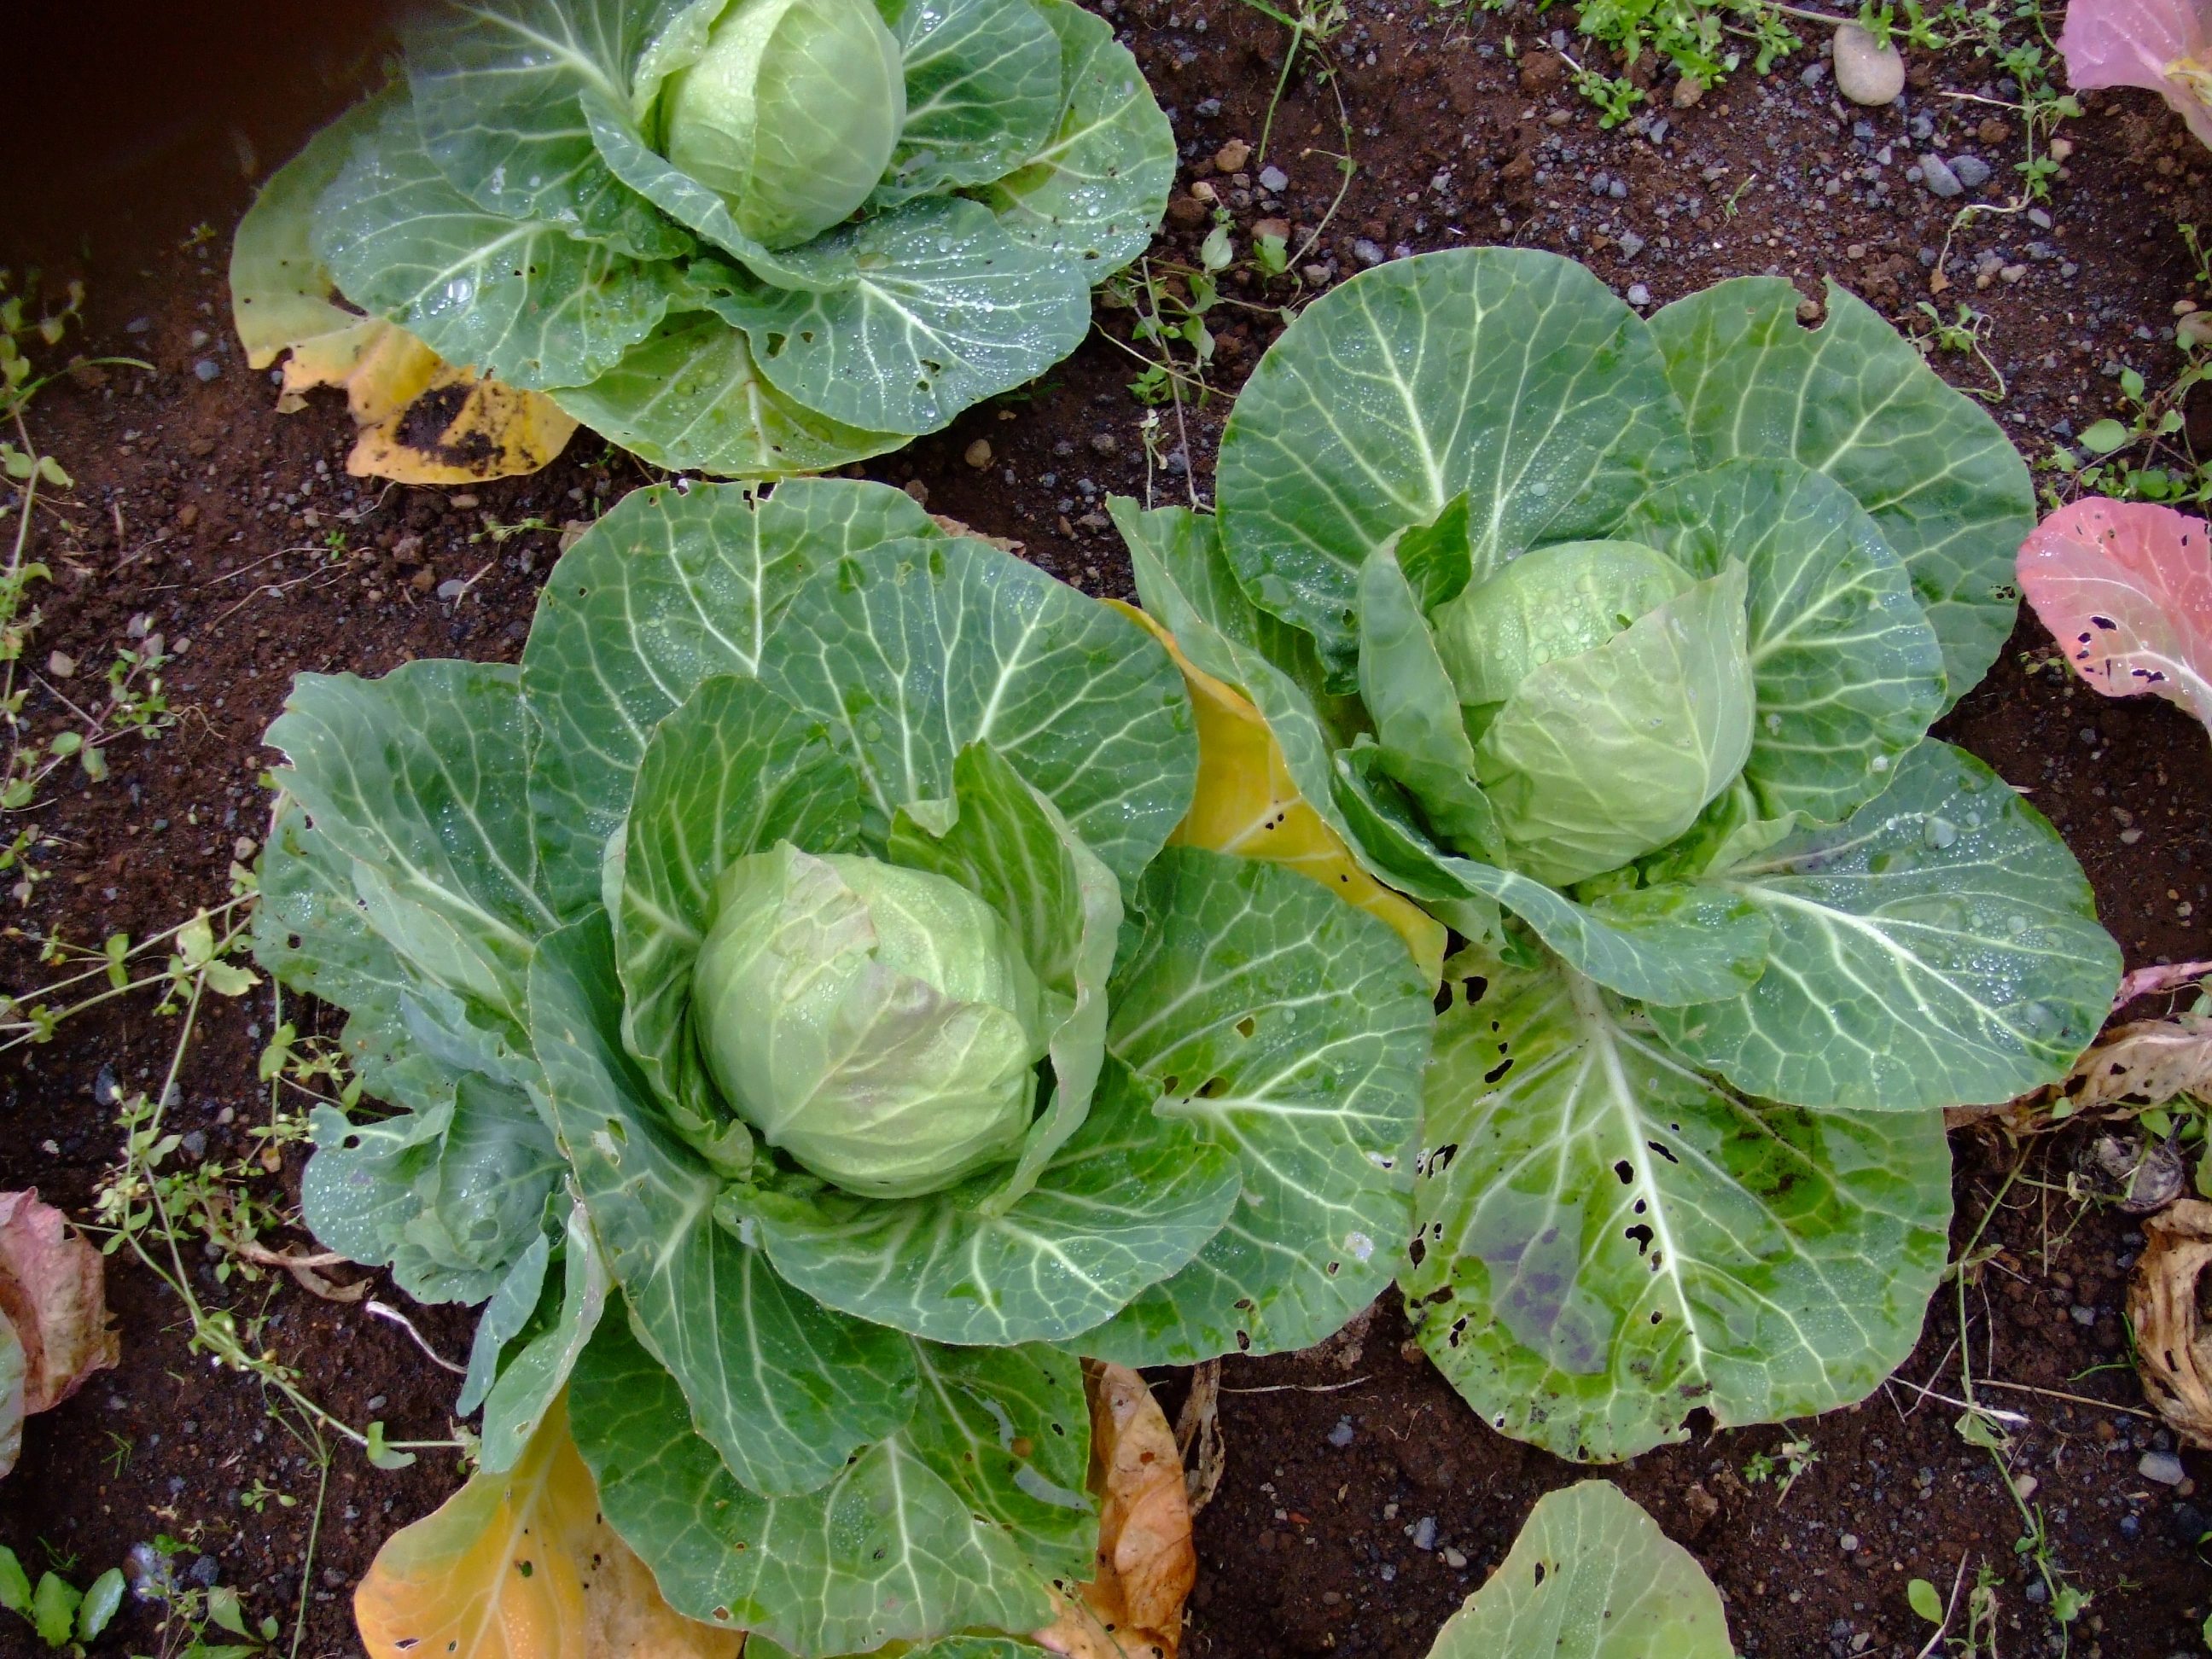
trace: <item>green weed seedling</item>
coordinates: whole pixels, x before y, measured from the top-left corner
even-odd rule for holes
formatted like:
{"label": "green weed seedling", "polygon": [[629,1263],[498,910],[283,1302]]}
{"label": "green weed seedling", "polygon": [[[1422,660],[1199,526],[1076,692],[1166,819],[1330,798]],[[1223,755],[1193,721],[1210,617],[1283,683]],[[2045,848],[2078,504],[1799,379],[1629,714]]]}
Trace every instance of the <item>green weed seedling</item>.
{"label": "green weed seedling", "polygon": [[125,1586],[121,1571],[112,1568],[102,1573],[88,1589],[80,1591],[57,1571],[45,1571],[34,1588],[13,1550],[0,1546],[0,1607],[28,1620],[46,1649],[78,1656],[106,1629],[119,1607]]}
{"label": "green weed seedling", "polygon": [[192,1546],[166,1534],[156,1534],[151,1544],[160,1568],[149,1580],[163,1608],[156,1655],[150,1659],[253,1659],[275,1652],[281,1626],[273,1615],[249,1623],[236,1589],[227,1586],[203,1587],[179,1580],[173,1566]]}

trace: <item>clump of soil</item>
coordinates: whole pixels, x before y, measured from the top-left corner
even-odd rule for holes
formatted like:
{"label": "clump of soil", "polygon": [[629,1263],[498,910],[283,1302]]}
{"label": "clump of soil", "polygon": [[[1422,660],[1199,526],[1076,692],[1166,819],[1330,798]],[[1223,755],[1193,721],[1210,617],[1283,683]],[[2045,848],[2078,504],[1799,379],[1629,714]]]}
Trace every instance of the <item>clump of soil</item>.
{"label": "clump of soil", "polygon": [[[1111,301],[1084,349],[1042,381],[865,468],[1097,594],[1131,591],[1105,495],[1205,500],[1228,401],[1297,303],[1370,262],[1443,247],[1508,242],[1573,254],[1646,311],[1719,279],[1765,271],[1798,282],[1814,319],[1830,278],[1923,331],[1922,301],[1982,312],[1981,355],[1935,351],[1939,373],[1981,392],[2032,461],[2114,407],[2120,370],[2172,377],[2173,302],[2211,301],[2174,226],[2208,222],[2207,159],[2154,100],[2090,95],[2048,203],[1966,222],[1903,175],[1923,150],[1986,160],[1993,179],[1965,199],[2004,209],[2023,143],[1998,70],[1963,52],[1916,64],[1901,106],[1847,108],[1805,54],[1677,108],[1662,79],[1632,125],[1602,130],[1550,47],[1566,17],[1359,1],[1341,34],[1310,53],[1271,112],[1286,32],[1232,0],[1102,3],[1173,112],[1184,165],[1149,271],[1182,294],[1218,204],[1243,257],[1261,226],[1288,233],[1290,273],[1228,272],[1205,394],[1152,410],[1130,394],[1151,351]],[[223,250],[255,180],[379,77],[386,18],[368,0],[312,9],[243,0],[215,31],[191,8],[47,9],[10,41],[34,73],[9,110],[11,265],[88,283],[85,329],[63,349],[151,364],[85,371],[41,394],[27,428],[77,480],[37,527],[31,554],[51,567],[25,718],[46,736],[137,632],[164,635],[173,728],[116,745],[104,784],[70,775],[4,829],[37,828],[28,897],[12,905],[0,985],[40,984],[38,940],[143,937],[228,896],[228,869],[265,826],[263,733],[296,672],[380,673],[415,655],[515,659],[563,524],[588,519],[650,475],[586,432],[544,473],[464,491],[407,490],[345,477],[354,428],[333,394],[286,418],[229,337]],[[1969,1357],[1978,1397],[2021,1413],[2014,1469],[2032,1474],[2056,1565],[2096,1598],[2072,1638],[2093,1659],[2196,1650],[2212,1589],[2197,1545],[2212,1502],[2139,1474],[2164,1431],[2142,1413],[2118,1314],[2136,1224],[2065,1194],[2067,1137],[2034,1146],[1984,1241],[2001,1252],[1936,1303],[1912,1361],[1868,1403],[1812,1423],[1700,1435],[1613,1473],[1714,1575],[1747,1655],[1913,1654],[1925,1638],[1902,1589],[1986,1563],[1999,1573],[2004,1651],[2057,1650],[2040,1582],[2014,1550],[2023,1521],[1990,1462],[1952,1429]],[[1313,1355],[1228,1362],[1224,1409],[1230,1476],[1202,1521],[1190,1650],[1208,1659],[1294,1651],[1413,1656],[1499,1559],[1539,1493],[1584,1473],[1494,1435],[1405,1344],[1389,1298],[1359,1329]],[[239,1589],[252,1614],[307,1613],[301,1654],[356,1654],[346,1597],[385,1535],[432,1508],[461,1478],[450,1454],[384,1473],[341,1447],[319,1510],[317,1466],[254,1388],[191,1352],[178,1303],[122,1258],[110,1274],[125,1358],[62,1408],[33,1420],[0,1513],[0,1542],[83,1583],[157,1532],[185,1540],[184,1570]],[[2212,956],[2212,789],[2203,731],[2163,702],[2097,700],[2068,678],[2028,618],[1993,672],[1939,727],[2027,791],[2076,849],[2131,966]],[[174,1024],[118,1001],[0,1062],[0,1188],[31,1187],[82,1218],[117,1144],[98,1075],[149,1087],[173,1046]],[[319,1301],[287,1279],[222,1282],[204,1251],[179,1260],[210,1305],[230,1305],[339,1418],[406,1439],[446,1438],[458,1381],[361,1304]],[[326,1030],[329,1013],[262,990],[205,1014],[172,1115],[210,1158],[241,1159],[270,1108],[254,1060],[279,1018]],[[2018,1150],[1958,1136],[1958,1245],[1978,1223]],[[447,1360],[465,1357],[472,1312],[414,1306],[375,1273],[371,1294],[405,1310]],[[99,1651],[152,1651],[154,1612],[133,1602]],[[1803,1440],[1818,1456],[1784,1495],[1784,1442]],[[295,1201],[301,1156],[295,1147],[266,1195]]]}

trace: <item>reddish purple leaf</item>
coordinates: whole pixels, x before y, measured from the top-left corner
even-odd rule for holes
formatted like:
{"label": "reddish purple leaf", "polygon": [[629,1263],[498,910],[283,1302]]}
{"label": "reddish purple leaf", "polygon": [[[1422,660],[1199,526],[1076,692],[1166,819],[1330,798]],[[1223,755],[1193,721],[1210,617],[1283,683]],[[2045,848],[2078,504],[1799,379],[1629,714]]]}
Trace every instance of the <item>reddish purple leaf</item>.
{"label": "reddish purple leaf", "polygon": [[49,1409],[72,1395],[93,1372],[119,1363],[118,1335],[107,1328],[103,1259],[96,1249],[70,1231],[61,1212],[37,1200],[36,1190],[0,1193],[0,1312],[12,1326],[24,1355],[24,1411],[27,1415]]}
{"label": "reddish purple leaf", "polygon": [[2057,46],[2066,62],[2068,81],[2075,91],[2118,86],[2139,87],[2159,93],[2186,121],[2200,142],[2212,147],[2212,6],[2201,0],[2071,0]]}
{"label": "reddish purple leaf", "polygon": [[2100,694],[2116,697],[2149,692],[2169,699],[2212,726],[2212,549],[2205,521],[2158,506],[2088,496],[2047,517],[2022,545],[2016,567],[2022,592],[2081,678]]}

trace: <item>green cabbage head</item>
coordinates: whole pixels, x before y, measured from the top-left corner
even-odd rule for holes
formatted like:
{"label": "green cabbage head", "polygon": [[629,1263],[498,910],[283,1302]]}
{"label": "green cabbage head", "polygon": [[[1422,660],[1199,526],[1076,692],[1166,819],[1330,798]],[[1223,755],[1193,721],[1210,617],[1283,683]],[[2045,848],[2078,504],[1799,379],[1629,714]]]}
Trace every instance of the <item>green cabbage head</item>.
{"label": "green cabbage head", "polygon": [[1617,867],[1680,836],[1740,771],[1750,752],[1754,692],[1747,644],[1745,568],[1735,562],[1701,582],[1656,550],[1626,541],[1578,541],[1528,552],[1431,613],[1437,647],[1474,741],[1474,775],[1492,802],[1504,848],[1519,867],[1551,884],[1566,884]]}
{"label": "green cabbage head", "polygon": [[946,876],[854,854],[809,855],[787,843],[733,861],[716,881],[717,913],[694,970],[694,1022],[709,1069],[741,1118],[809,1170],[849,1193],[901,1199],[941,1189],[975,1170],[1014,1156],[1030,1122],[1037,1073],[1052,1027],[1037,977],[997,910]]}
{"label": "green cabbage head", "polygon": [[870,0],[735,0],[708,30],[703,56],[668,80],[660,94],[667,160],[724,198],[739,229],[769,248],[797,246],[848,217],[861,206],[885,172],[905,120],[907,106],[900,46]]}

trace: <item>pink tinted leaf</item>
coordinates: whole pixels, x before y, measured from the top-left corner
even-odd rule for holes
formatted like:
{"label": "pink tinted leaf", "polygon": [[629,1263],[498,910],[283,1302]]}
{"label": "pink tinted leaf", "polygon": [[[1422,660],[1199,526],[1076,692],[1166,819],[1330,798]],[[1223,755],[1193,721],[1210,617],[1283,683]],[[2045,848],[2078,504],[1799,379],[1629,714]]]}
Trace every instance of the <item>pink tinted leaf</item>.
{"label": "pink tinted leaf", "polygon": [[2046,517],[2022,545],[2016,567],[2022,592],[2081,678],[2102,695],[2117,697],[2150,692],[2175,702],[2212,726],[2212,556],[2206,522],[2163,507],[2087,496]]}
{"label": "pink tinted leaf", "polygon": [[88,1243],[71,1233],[60,1211],[38,1201],[35,1190],[0,1193],[0,1313],[11,1324],[25,1356],[24,1412],[28,1415],[49,1409],[74,1395],[93,1371],[115,1366],[120,1359],[118,1336],[106,1328],[103,1258]]}
{"label": "pink tinted leaf", "polygon": [[2157,92],[2185,119],[2200,142],[2212,147],[2212,8],[2200,0],[2071,0],[2057,46],[2065,61],[2069,82],[2075,91],[2130,85]]}

